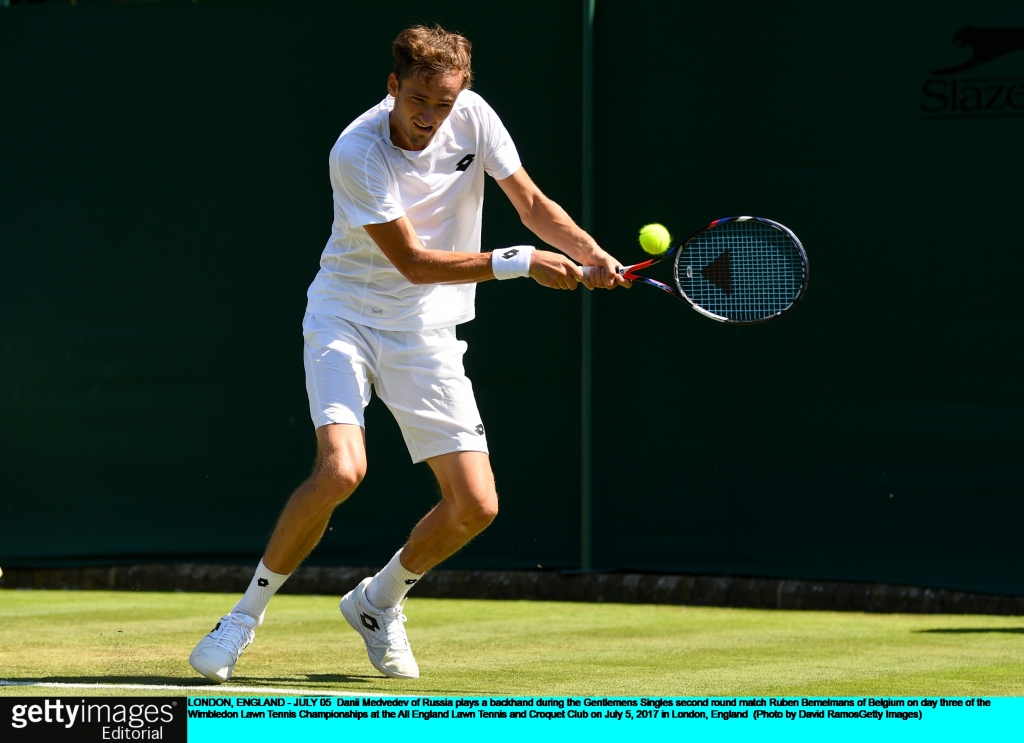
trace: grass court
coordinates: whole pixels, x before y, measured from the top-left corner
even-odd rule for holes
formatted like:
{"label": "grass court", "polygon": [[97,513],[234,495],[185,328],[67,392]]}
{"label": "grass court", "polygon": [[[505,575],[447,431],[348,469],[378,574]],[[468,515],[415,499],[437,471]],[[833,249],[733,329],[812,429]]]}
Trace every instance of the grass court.
{"label": "grass court", "polygon": [[[411,599],[406,606],[410,639],[423,675],[418,681],[393,681],[380,676],[367,661],[361,641],[340,616],[337,596],[276,596],[253,645],[245,651],[229,684],[218,688],[193,672],[186,660],[193,646],[239,598],[230,594],[0,590],[0,695],[159,695],[240,694],[227,687],[368,694],[519,696],[612,695],[637,696],[866,696],[1000,696],[1024,694],[1024,618],[974,615],[901,615],[759,610],[672,606],[505,601]],[[55,690],[52,686],[7,685],[13,682],[119,685],[115,688]],[[169,690],[131,689],[137,685],[169,685]]]}

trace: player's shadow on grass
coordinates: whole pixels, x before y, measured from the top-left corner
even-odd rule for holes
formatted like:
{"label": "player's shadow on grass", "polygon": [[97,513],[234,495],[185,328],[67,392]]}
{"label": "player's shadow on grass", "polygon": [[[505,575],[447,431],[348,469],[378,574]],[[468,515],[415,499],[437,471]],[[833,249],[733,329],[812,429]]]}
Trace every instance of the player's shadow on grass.
{"label": "player's shadow on grass", "polygon": [[[105,676],[60,676],[21,678],[7,677],[2,679],[13,684],[22,683],[44,684],[48,683],[150,685],[174,686],[187,687],[208,685],[214,687],[219,685],[200,677],[132,676],[103,675]],[[365,684],[384,679],[379,675],[354,675],[317,674],[313,675],[285,677],[253,677],[237,676],[231,679],[228,685],[268,686],[275,684],[330,683],[360,683]]]}
{"label": "player's shadow on grass", "polygon": [[305,678],[308,682],[319,683],[349,683],[353,682],[368,683],[377,681],[388,680],[380,674],[372,675],[351,675],[329,674],[307,674]]}
{"label": "player's shadow on grass", "polygon": [[[279,677],[261,676],[257,677],[235,676],[227,683],[231,685],[267,686],[273,684],[335,683],[360,683],[364,684],[387,679],[383,676],[378,674],[354,675],[328,674],[311,674],[303,675],[297,674],[293,676]],[[205,679],[198,679],[196,683],[202,683]]]}
{"label": "player's shadow on grass", "polygon": [[994,633],[1024,634],[1024,627],[991,627],[989,628],[942,628],[919,630],[914,630],[913,633],[959,634]]}
{"label": "player's shadow on grass", "polygon": [[8,682],[41,683],[108,684],[136,684],[182,686],[189,686],[204,683],[205,679],[197,677],[193,679],[180,677],[150,676],[124,676],[104,675],[102,676],[66,676],[32,677],[21,678],[7,677],[3,679]]}
{"label": "player's shadow on grass", "polygon": [[[264,676],[256,677],[234,676],[225,684],[229,685],[240,685],[256,687],[278,685],[300,685],[308,683],[343,683],[366,684],[381,680],[387,680],[381,675],[346,675],[328,674],[298,675],[283,677],[270,677]],[[202,678],[197,678],[191,683],[195,685],[204,685],[207,680]],[[209,683],[215,687],[219,684]]]}

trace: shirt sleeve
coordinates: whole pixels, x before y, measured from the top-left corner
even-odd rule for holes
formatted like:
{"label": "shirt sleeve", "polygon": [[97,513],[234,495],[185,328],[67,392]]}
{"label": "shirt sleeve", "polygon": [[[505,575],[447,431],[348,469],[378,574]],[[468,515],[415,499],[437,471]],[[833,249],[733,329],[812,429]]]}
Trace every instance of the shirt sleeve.
{"label": "shirt sleeve", "polygon": [[339,148],[332,152],[330,163],[331,177],[336,203],[352,226],[386,223],[404,216],[405,212],[390,189],[391,179],[383,162],[375,154],[372,147],[368,149],[350,146]]}
{"label": "shirt sleeve", "polygon": [[516,148],[509,133],[495,112],[485,103],[481,108],[482,130],[486,144],[484,166],[485,172],[497,180],[502,180],[514,174],[522,165]]}

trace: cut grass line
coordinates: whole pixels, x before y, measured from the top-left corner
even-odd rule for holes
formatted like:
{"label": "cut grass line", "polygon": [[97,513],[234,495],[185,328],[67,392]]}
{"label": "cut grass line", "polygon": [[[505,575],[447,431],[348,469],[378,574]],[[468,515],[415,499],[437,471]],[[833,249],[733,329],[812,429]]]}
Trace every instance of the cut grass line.
{"label": "cut grass line", "polygon": [[207,694],[212,691],[225,694],[256,695],[262,696],[275,695],[353,697],[367,696],[395,698],[418,697],[423,695],[401,695],[378,693],[370,695],[352,691],[319,690],[313,691],[307,688],[284,688],[220,685],[122,684],[94,683],[96,684],[0,680],[0,687],[39,687],[65,689],[81,689],[85,690],[112,689],[135,691],[152,691],[199,692],[194,696]]}

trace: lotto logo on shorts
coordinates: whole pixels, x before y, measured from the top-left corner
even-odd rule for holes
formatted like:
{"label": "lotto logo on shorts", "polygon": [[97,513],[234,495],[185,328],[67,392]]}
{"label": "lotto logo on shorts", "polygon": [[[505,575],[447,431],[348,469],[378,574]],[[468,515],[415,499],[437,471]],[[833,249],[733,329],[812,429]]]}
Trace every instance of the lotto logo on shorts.
{"label": "lotto logo on shorts", "polygon": [[475,428],[476,433],[479,435],[484,435],[485,430],[483,424],[478,424]]}

